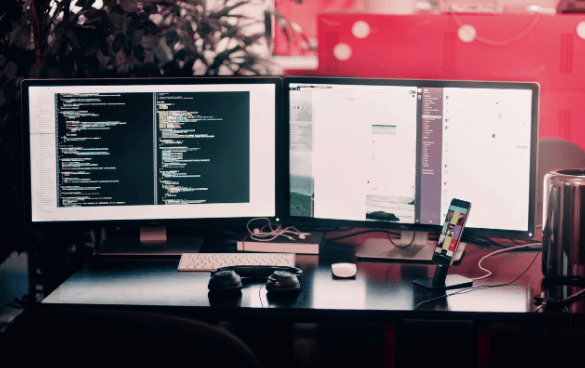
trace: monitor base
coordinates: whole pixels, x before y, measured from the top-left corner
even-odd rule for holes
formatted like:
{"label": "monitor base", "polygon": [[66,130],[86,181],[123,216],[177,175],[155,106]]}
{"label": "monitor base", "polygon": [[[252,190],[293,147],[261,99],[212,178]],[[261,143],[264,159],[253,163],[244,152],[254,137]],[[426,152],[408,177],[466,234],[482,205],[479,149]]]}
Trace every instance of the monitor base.
{"label": "monitor base", "polygon": [[428,289],[437,290],[443,290],[455,288],[460,288],[469,287],[473,285],[473,280],[469,278],[459,275],[447,275],[445,279],[444,283],[434,283],[432,278],[425,278],[417,279],[413,280],[413,283]]}
{"label": "monitor base", "polygon": [[[410,262],[418,262],[431,263],[437,241],[436,240],[428,241],[428,233],[423,233],[417,232],[414,241],[410,246],[403,248],[395,246],[387,239],[382,238],[376,239],[370,239],[366,240],[356,253],[357,258],[361,258],[381,260],[388,260]],[[401,239],[394,242],[406,246],[412,239],[412,232],[401,231]],[[461,242],[454,256],[454,262],[459,262],[463,256],[466,245],[466,242]]]}
{"label": "monitor base", "polygon": [[187,234],[183,232],[175,234],[168,234],[165,228],[158,227],[156,228],[140,228],[139,235],[135,229],[132,231],[120,231],[108,237],[104,243],[97,249],[96,254],[106,256],[179,256],[184,253],[196,253],[200,251],[207,237],[214,235],[210,234]]}

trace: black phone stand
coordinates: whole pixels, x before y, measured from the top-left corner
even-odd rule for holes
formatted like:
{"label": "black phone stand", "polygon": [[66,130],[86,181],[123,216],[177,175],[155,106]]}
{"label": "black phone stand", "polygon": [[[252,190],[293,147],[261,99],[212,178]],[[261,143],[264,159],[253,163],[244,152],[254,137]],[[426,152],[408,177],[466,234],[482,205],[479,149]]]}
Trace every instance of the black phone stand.
{"label": "black phone stand", "polygon": [[449,267],[437,265],[433,278],[426,278],[416,279],[412,282],[428,289],[439,290],[449,289],[456,288],[460,288],[472,286],[473,280],[469,278],[459,275],[447,275],[448,273]]}

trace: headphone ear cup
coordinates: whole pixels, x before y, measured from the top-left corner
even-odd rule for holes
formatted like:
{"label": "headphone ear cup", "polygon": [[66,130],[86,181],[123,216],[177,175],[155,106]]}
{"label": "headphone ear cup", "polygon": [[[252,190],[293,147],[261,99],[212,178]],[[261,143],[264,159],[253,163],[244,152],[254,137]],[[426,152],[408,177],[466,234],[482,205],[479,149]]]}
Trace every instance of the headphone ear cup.
{"label": "headphone ear cup", "polygon": [[219,271],[213,274],[209,281],[208,286],[209,291],[240,291],[242,287],[242,282],[241,278],[237,273],[232,270],[227,270],[225,271]]}
{"label": "headphone ear cup", "polygon": [[297,277],[293,274],[289,272],[285,271],[276,271],[268,277],[266,285],[267,292],[281,292],[296,291],[300,290],[300,283]]}

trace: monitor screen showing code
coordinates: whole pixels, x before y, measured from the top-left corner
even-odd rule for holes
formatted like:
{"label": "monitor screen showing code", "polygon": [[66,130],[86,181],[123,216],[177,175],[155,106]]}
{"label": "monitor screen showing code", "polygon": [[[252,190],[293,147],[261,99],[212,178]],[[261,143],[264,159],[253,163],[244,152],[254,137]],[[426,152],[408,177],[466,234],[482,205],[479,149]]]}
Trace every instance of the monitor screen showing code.
{"label": "monitor screen showing code", "polygon": [[165,86],[55,86],[30,88],[30,144],[32,213],[40,221],[241,217],[274,216],[275,115],[275,86],[270,84],[220,85],[205,86],[189,85]]}

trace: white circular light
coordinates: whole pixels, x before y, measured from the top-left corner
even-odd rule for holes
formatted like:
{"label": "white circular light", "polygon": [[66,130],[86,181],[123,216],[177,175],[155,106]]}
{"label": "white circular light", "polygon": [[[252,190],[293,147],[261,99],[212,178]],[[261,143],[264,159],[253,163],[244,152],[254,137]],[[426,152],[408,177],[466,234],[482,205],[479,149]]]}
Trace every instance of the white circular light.
{"label": "white circular light", "polygon": [[459,28],[458,33],[458,35],[461,41],[467,43],[471,42],[475,39],[476,35],[476,31],[474,27],[470,25],[463,25]]}
{"label": "white circular light", "polygon": [[583,21],[578,24],[576,29],[577,33],[577,34],[580,38],[585,40],[585,21]]}
{"label": "white circular light", "polygon": [[367,37],[370,33],[370,27],[368,23],[364,21],[356,21],[352,27],[352,34],[357,38],[362,39]]}
{"label": "white circular light", "polygon": [[344,43],[339,43],[334,47],[333,52],[335,58],[340,61],[345,61],[349,59],[351,57],[352,51],[350,46]]}

